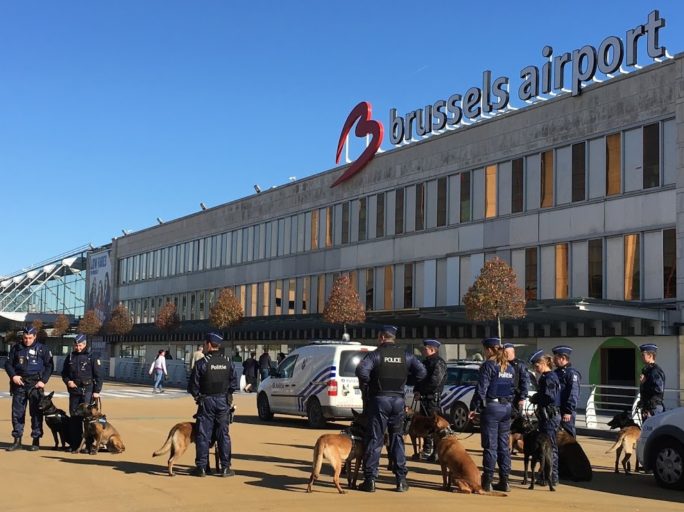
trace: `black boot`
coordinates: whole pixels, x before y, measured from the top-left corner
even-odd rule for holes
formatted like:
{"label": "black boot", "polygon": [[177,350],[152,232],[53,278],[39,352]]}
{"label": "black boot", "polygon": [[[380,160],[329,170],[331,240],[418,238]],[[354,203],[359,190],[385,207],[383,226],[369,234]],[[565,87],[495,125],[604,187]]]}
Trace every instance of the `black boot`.
{"label": "black boot", "polygon": [[6,451],[13,451],[21,448],[21,438],[14,438],[13,444],[6,448]]}
{"label": "black boot", "polygon": [[235,476],[235,472],[229,468],[227,467],[226,467],[222,469],[219,474],[222,477],[230,477]]}
{"label": "black boot", "polygon": [[506,492],[510,492],[510,487],[507,476],[500,476],[498,483],[492,486],[493,489],[499,491]]}
{"label": "black boot", "polygon": [[405,478],[401,478],[398,482],[397,484],[396,491],[399,492],[405,492],[409,490],[409,486]]}
{"label": "black boot", "polygon": [[204,477],[206,476],[206,472],[204,468],[202,467],[196,467],[191,471],[191,475],[194,476],[200,477]]}
{"label": "black boot", "polygon": [[483,473],[481,477],[481,484],[483,491],[487,492],[491,492],[492,490],[492,477],[487,475]]}
{"label": "black boot", "polygon": [[358,486],[358,490],[360,490],[366,492],[375,492],[375,481],[371,479],[366,479]]}

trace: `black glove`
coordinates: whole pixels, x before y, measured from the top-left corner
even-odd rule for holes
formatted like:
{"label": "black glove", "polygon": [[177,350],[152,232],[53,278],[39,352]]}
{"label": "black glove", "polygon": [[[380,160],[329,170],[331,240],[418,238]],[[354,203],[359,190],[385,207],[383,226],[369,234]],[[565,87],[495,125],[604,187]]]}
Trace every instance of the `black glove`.
{"label": "black glove", "polygon": [[229,408],[232,408],[233,404],[233,393],[227,393],[226,398],[227,406],[228,404]]}

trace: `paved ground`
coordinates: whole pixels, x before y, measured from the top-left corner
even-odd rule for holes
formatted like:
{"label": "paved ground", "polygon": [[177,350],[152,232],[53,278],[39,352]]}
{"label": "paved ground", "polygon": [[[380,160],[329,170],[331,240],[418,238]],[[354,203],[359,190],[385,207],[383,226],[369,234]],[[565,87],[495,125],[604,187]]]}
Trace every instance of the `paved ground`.
{"label": "paved ground", "polygon": [[[204,511],[212,509],[299,511],[306,507],[316,510],[415,510],[429,506],[433,511],[462,506],[475,511],[505,505],[507,512],[529,512],[531,508],[553,510],[562,506],[565,510],[598,511],[615,510],[684,511],[684,492],[661,490],[649,475],[628,476],[612,474],[613,457],[604,453],[611,443],[604,439],[582,437],[581,441],[594,466],[594,480],[588,483],[560,485],[556,494],[542,488],[531,492],[518,484],[523,464],[519,458],[514,459],[513,489],[508,498],[448,494],[438,489],[441,481],[437,465],[410,462],[410,492],[403,494],[393,492],[393,477],[383,470],[375,495],[352,491],[342,497],[334,490],[328,468],[311,496],[304,493],[311,467],[312,445],[322,432],[335,433],[341,425],[334,425],[325,431],[309,430],[303,420],[278,418],[272,423],[262,424],[256,416],[254,395],[240,395],[236,400],[239,415],[232,427],[234,477],[226,479],[211,476],[200,479],[186,475],[195,460],[192,447],[181,460],[176,478],[165,476],[165,458],[151,458],[151,453],[162,444],[170,427],[176,422],[189,420],[194,412],[194,404],[190,397],[176,391],[153,396],[150,388],[107,383],[110,398],[121,395],[132,396],[103,400],[104,411],[123,436],[127,448],[124,454],[73,455],[46,449],[36,452],[0,452],[0,471],[3,493],[0,508],[3,512],[46,510],[53,512],[82,510],[115,511]],[[0,397],[0,449],[10,442],[10,399]],[[479,435],[475,435],[464,441],[477,463],[481,462]],[[66,399],[60,396],[56,400],[58,406],[66,408]]]}

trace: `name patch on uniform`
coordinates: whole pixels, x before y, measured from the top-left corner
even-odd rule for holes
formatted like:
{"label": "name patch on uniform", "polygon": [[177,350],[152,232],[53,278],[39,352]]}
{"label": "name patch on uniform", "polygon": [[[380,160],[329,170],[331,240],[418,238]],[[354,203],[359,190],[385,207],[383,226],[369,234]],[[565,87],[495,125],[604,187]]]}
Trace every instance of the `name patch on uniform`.
{"label": "name patch on uniform", "polygon": [[35,355],[36,353],[35,349],[30,349],[29,352],[30,355]]}
{"label": "name patch on uniform", "polygon": [[384,357],[383,360],[384,362],[389,363],[400,363],[402,362],[402,358],[400,357]]}
{"label": "name patch on uniform", "polygon": [[215,365],[213,364],[209,366],[211,370],[223,370],[227,369],[227,365],[217,364]]}

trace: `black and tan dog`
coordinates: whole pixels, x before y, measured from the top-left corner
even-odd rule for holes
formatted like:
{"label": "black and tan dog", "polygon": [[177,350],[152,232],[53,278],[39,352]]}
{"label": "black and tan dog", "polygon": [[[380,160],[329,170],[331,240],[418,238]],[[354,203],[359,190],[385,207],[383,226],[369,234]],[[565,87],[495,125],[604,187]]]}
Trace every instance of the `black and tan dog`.
{"label": "black and tan dog", "polygon": [[117,454],[125,451],[125,447],[119,433],[107,420],[105,415],[100,412],[97,403],[86,404],[84,403],[78,406],[77,414],[83,418],[84,424],[83,438],[79,447],[79,451],[86,449],[88,438],[92,439],[92,445],[90,446],[89,453],[94,456],[98,451],[100,447],[106,448],[109,452]]}
{"label": "black and tan dog", "polygon": [[[618,465],[621,453],[624,452],[624,456],[622,460],[622,464],[625,474],[631,474],[631,465],[630,458],[636,447],[636,443],[641,433],[641,429],[633,419],[628,411],[624,411],[615,415],[608,425],[611,429],[620,428],[616,441],[606,453],[616,451],[615,466],[614,472],[619,473]],[[635,471],[639,471],[639,462],[637,458],[635,461]]]}
{"label": "black and tan dog", "polygon": [[[355,489],[364,451],[364,439],[368,421],[365,415],[352,410],[354,418],[350,427],[339,434],[325,434],[319,437],[314,447],[312,472],[308,481],[307,492],[312,492],[312,485],[319,478],[323,460],[327,460],[333,468],[333,482],[340,495],[346,492],[340,487],[340,475],[344,464],[347,477],[347,482],[350,489]],[[355,462],[353,472],[351,466],[353,460]]]}
{"label": "black and tan dog", "polygon": [[559,477],[563,479],[568,479],[576,482],[585,481],[591,481],[593,477],[593,471],[589,460],[586,454],[576,439],[562,427],[558,430],[557,441],[559,461]]}
{"label": "black and tan dog", "polygon": [[533,490],[535,485],[535,466],[539,463],[539,470],[541,477],[541,482],[547,483],[550,491],[555,491],[552,475],[553,463],[553,452],[552,441],[548,434],[539,430],[537,424],[529,419],[519,415],[513,422],[511,426],[511,431],[515,430],[522,434],[522,439],[524,458],[524,477],[522,483],[525,486],[528,482],[528,464],[530,464],[530,484],[529,489]]}
{"label": "black and tan dog", "polygon": [[47,395],[42,395],[37,405],[38,409],[44,417],[46,423],[52,433],[55,444],[54,449],[58,450],[61,441],[61,448],[67,450],[67,444],[70,440],[70,419],[65,411],[56,407],[52,400],[55,392],[52,392]]}

